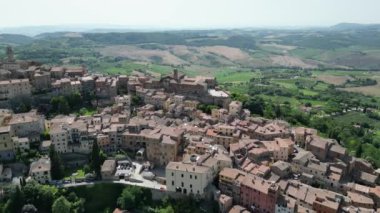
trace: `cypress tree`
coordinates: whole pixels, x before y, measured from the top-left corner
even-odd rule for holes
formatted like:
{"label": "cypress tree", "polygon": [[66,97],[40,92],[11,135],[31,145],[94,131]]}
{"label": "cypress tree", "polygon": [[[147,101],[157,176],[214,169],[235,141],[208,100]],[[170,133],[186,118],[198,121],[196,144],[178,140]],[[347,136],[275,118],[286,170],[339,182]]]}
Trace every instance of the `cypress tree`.
{"label": "cypress tree", "polygon": [[92,168],[95,172],[97,179],[101,179],[101,171],[100,152],[99,147],[96,141],[94,141],[92,149],[91,158],[91,166]]}
{"label": "cypress tree", "polygon": [[59,155],[56,151],[54,145],[51,145],[49,149],[49,155],[51,162],[51,175],[53,180],[59,180],[63,178],[64,176],[63,166],[62,161]]}

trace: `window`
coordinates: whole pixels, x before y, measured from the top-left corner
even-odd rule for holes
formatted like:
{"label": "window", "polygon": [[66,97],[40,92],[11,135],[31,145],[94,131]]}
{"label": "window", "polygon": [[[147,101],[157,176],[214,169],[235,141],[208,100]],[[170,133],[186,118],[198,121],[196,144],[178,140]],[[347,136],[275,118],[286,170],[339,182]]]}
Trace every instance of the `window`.
{"label": "window", "polygon": [[174,186],[174,181],[172,181],[172,185]]}
{"label": "window", "polygon": [[197,176],[195,174],[194,178],[197,179]]}
{"label": "window", "polygon": [[172,176],[174,176],[174,173],[172,171]]}
{"label": "window", "polygon": [[181,175],[182,179],[184,176],[182,173]]}
{"label": "window", "polygon": [[192,188],[192,184],[190,184],[190,188]]}
{"label": "window", "polygon": [[192,175],[190,175],[190,179],[192,179]]}
{"label": "window", "polygon": [[181,186],[184,187],[184,183],[182,182],[181,181]]}

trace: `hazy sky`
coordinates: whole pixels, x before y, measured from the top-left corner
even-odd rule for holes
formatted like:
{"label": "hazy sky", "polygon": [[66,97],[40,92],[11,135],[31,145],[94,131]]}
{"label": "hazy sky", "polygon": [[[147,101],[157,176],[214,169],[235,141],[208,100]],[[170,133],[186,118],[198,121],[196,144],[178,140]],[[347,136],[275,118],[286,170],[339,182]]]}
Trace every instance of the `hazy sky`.
{"label": "hazy sky", "polygon": [[136,27],[181,28],[230,27],[284,26],[310,26],[331,25],[342,22],[371,23],[380,23],[380,0],[0,0],[0,27],[40,25],[104,24],[123,25]]}

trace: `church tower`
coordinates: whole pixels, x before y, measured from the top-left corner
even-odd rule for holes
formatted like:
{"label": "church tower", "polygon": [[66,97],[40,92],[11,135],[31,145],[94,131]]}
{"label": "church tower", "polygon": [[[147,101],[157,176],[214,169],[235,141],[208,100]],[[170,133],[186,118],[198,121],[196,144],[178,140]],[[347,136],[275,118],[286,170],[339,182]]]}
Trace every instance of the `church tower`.
{"label": "church tower", "polygon": [[6,50],[7,58],[7,62],[12,62],[16,61],[14,59],[14,54],[13,50],[11,46],[8,46]]}

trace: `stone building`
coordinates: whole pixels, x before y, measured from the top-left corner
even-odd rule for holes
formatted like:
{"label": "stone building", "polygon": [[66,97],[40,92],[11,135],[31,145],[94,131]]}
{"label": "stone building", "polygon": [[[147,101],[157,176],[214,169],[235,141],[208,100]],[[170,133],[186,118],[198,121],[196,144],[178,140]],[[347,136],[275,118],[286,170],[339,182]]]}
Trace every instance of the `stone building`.
{"label": "stone building", "polygon": [[45,157],[43,157],[36,161],[31,163],[29,173],[32,179],[36,180],[37,182],[45,184],[50,182],[52,180],[51,177],[51,162],[49,158]]}
{"label": "stone building", "polygon": [[11,130],[10,126],[4,126],[0,127],[0,160],[10,160],[14,158],[14,148],[13,143],[11,137]]}
{"label": "stone building", "polygon": [[14,79],[10,80],[0,81],[0,100],[7,100],[20,96],[30,96],[31,94],[31,86],[28,79]]}

